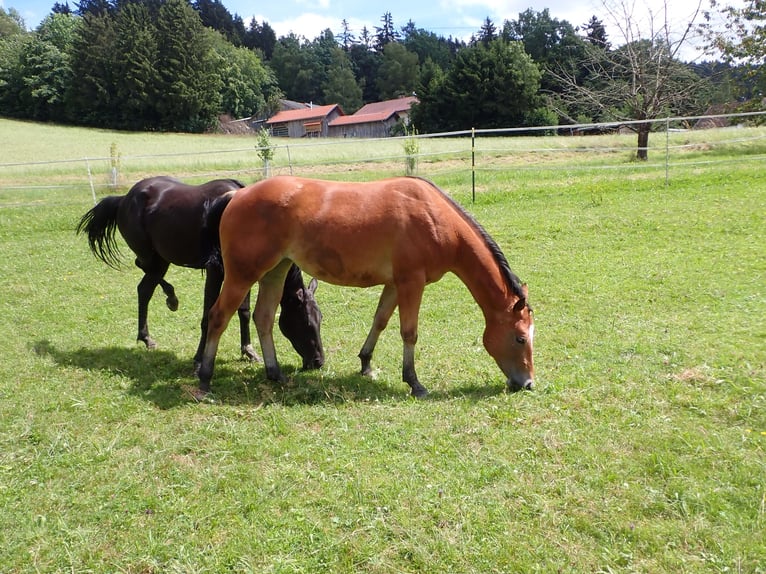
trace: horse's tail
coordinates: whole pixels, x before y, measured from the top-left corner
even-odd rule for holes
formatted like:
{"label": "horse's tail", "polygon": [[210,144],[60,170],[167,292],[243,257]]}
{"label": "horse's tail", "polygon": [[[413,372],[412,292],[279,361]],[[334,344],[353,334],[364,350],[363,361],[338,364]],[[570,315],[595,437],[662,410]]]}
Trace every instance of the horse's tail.
{"label": "horse's tail", "polygon": [[230,192],[215,198],[211,199],[205,201],[203,212],[203,221],[201,237],[201,252],[206,262],[205,267],[212,265],[222,268],[222,261],[219,232],[220,221],[225,208],[234,196],[234,192]]}
{"label": "horse's tail", "polygon": [[83,215],[76,228],[77,234],[86,233],[91,251],[98,258],[111,267],[116,269],[120,267],[121,254],[115,238],[115,232],[117,225],[117,216],[119,207],[124,196],[108,196],[103,199],[91,209]]}

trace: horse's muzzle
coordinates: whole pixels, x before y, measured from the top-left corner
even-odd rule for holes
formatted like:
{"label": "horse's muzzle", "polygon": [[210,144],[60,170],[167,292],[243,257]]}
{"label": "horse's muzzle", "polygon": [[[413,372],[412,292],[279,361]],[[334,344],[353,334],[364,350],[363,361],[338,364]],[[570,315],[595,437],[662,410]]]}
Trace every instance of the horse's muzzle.
{"label": "horse's muzzle", "polygon": [[318,369],[322,367],[324,363],[324,357],[318,356],[311,359],[305,359],[303,363],[303,370],[313,370]]}
{"label": "horse's muzzle", "polygon": [[524,390],[533,390],[534,386],[534,382],[532,378],[522,379],[524,380],[518,380],[509,378],[507,382],[508,388],[511,392],[516,392]]}

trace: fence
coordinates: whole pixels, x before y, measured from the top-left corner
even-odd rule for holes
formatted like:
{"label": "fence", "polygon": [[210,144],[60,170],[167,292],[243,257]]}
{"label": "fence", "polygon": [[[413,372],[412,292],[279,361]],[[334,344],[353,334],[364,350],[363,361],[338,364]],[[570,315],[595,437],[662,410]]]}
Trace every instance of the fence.
{"label": "fence", "polygon": [[[654,119],[647,161],[635,161],[637,136],[629,130],[635,122],[589,124],[465,131],[368,140],[332,139],[301,141],[274,139],[271,146],[273,154],[267,165],[270,175],[289,174],[338,179],[367,179],[413,173],[436,180],[459,180],[467,183],[473,196],[496,175],[536,169],[544,177],[545,172],[619,170],[627,174],[639,172],[651,174],[667,183],[673,173],[683,169],[710,168],[721,162],[751,162],[766,159],[766,127],[744,127],[740,123],[764,119],[766,111],[737,114]],[[221,177],[234,177],[247,183],[263,178],[266,174],[257,139],[232,138],[230,148],[225,136],[219,136],[217,149],[140,154],[136,153],[120,154],[114,143],[106,156],[62,160],[0,163],[0,206],[22,202],[48,201],[58,191],[63,197],[90,195],[93,201],[106,193],[121,193],[135,181],[151,175],[168,174],[193,183]],[[701,123],[729,125],[724,128],[692,129]]]}

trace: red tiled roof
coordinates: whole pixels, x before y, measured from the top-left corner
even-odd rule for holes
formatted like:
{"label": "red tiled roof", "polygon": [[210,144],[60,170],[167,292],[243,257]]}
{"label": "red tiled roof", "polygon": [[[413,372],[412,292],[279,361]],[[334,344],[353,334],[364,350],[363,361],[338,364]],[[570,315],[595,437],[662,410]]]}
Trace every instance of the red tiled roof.
{"label": "red tiled roof", "polygon": [[310,108],[280,111],[265,123],[270,124],[294,121],[299,121],[320,118],[324,118],[337,108],[342,115],[343,113],[337,104],[322,106],[314,106]]}
{"label": "red tiled roof", "polygon": [[328,125],[333,127],[345,125],[350,125],[364,123],[381,122],[386,120],[394,114],[398,112],[409,111],[412,104],[418,102],[417,97],[411,96],[380,102],[376,102],[365,105],[352,115],[338,117],[331,121]]}
{"label": "red tiled roof", "polygon": [[334,119],[327,125],[335,127],[333,126],[349,125],[363,123],[370,123],[379,121],[382,122],[389,118],[392,114],[384,112],[379,113],[363,114],[358,113],[348,116],[341,116]]}
{"label": "red tiled roof", "polygon": [[417,96],[409,96],[400,98],[367,104],[358,110],[354,115],[362,115],[380,113],[386,113],[387,117],[396,112],[408,111],[413,104],[418,102]]}

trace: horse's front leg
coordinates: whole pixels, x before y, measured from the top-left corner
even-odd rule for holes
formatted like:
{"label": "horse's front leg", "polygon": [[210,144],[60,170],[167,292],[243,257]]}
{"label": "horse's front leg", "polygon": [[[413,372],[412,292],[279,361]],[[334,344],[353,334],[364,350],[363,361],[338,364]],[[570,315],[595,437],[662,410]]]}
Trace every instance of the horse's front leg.
{"label": "horse's front leg", "polygon": [[378,305],[374,316],[372,325],[367,337],[358,355],[361,361],[361,374],[367,376],[372,375],[371,361],[374,350],[381,333],[386,327],[397,305],[397,292],[396,287],[392,284],[387,284],[384,287],[379,299]]}
{"label": "horse's front leg", "polygon": [[251,315],[250,308],[251,292],[249,290],[237,311],[239,320],[240,328],[241,352],[244,357],[251,361],[257,361],[261,360],[251,345],[250,324]]}
{"label": "horse's front leg", "polygon": [[207,314],[207,319],[205,344],[198,373],[199,379],[199,391],[203,394],[210,392],[210,383],[213,374],[218,345],[221,337],[235,311],[241,303],[249,287],[228,286],[224,284],[216,301]]}
{"label": "horse's front leg", "polygon": [[418,317],[424,286],[424,281],[413,280],[406,283],[397,285],[399,306],[400,326],[400,331],[403,343],[403,352],[402,375],[403,381],[409,384],[412,396],[423,399],[428,393],[427,389],[419,382],[415,368],[415,347],[418,337]]}
{"label": "horse's front leg", "polygon": [[280,381],[284,380],[276,355],[276,351],[273,338],[273,328],[275,320],[276,311],[282,296],[286,276],[291,264],[291,260],[285,260],[276,267],[264,275],[259,281],[259,288],[253,316],[260,344],[267,378],[273,381]]}

